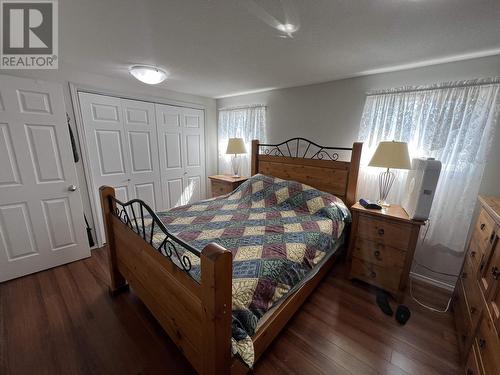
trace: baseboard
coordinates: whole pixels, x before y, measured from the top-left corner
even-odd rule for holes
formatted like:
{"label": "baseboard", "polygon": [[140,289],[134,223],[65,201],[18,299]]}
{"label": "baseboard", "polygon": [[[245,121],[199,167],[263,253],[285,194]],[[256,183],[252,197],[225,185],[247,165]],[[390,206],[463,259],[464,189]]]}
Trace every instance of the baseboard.
{"label": "baseboard", "polygon": [[455,286],[451,284],[437,280],[434,279],[427,276],[426,276],[412,272],[410,272],[410,277],[414,279],[434,286],[448,291],[453,291]]}

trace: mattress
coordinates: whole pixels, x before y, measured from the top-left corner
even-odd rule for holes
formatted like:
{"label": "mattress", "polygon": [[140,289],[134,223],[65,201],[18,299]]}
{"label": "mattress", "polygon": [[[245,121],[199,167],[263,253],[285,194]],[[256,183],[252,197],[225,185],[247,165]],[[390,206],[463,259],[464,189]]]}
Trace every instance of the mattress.
{"label": "mattress", "polygon": [[[233,256],[232,309],[232,334],[233,354],[239,355],[250,368],[254,360],[252,336],[272,309],[314,275],[326,259],[336,251],[342,242],[344,226],[351,220],[349,210],[339,198],[301,183],[279,179],[258,174],[250,178],[229,195],[156,213],[169,232],[199,252],[210,243],[216,243],[231,251]],[[195,280],[200,281],[200,260],[198,256],[179,247],[179,254],[189,259],[189,273]],[[157,228],[153,232],[154,243],[161,243],[166,236]],[[175,263],[177,257],[171,257]]]}

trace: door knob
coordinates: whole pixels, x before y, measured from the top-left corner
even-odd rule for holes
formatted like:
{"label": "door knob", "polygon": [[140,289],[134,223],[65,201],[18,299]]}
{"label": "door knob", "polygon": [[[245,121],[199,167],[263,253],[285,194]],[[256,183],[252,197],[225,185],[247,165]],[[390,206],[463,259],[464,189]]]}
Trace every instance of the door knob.
{"label": "door knob", "polygon": [[73,185],[69,185],[68,190],[68,191],[73,192],[77,190],[77,186],[72,184]]}

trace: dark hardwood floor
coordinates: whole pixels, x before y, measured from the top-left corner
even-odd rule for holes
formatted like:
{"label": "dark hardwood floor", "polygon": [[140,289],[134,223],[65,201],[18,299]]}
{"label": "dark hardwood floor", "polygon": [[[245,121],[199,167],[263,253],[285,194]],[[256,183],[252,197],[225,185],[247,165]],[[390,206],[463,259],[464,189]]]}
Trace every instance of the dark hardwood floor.
{"label": "dark hardwood floor", "polygon": [[[108,277],[105,249],[94,250],[91,258],[0,284],[0,374],[192,374],[192,369],[145,307],[131,291],[112,298],[107,293]],[[254,368],[255,374],[461,374],[452,315],[433,313],[422,309],[407,296],[405,302],[413,313],[406,326],[399,326],[394,319],[383,314],[374,303],[374,293],[361,283],[354,284],[344,278],[344,265],[339,263],[317,289]],[[441,292],[415,283],[415,295],[428,302],[446,304],[446,298]]]}

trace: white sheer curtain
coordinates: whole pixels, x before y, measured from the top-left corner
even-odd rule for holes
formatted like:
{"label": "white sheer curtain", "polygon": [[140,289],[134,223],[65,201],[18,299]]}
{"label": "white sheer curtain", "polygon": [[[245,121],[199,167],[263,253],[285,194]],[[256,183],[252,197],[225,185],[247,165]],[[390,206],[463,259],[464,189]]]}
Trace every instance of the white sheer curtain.
{"label": "white sheer curtain", "polygon": [[240,174],[244,176],[250,176],[250,164],[251,142],[254,139],[258,139],[263,143],[266,139],[265,135],[266,119],[266,107],[262,105],[254,105],[254,106],[220,109],[218,115],[218,149],[219,173],[231,174],[231,155],[225,154],[229,138],[244,138],[247,154],[240,155],[241,159]]}
{"label": "white sheer curtain", "polygon": [[[429,87],[408,88],[369,93],[366,100],[358,139],[364,143],[358,190],[358,196],[376,200],[378,196],[378,175],[380,169],[366,166],[378,143],[384,140],[408,141],[410,157],[433,157],[442,162],[442,168],[430,216],[430,225],[422,247],[425,254],[435,254],[436,249],[446,252],[463,252],[485,164],[495,129],[499,106],[500,79],[488,79],[441,84]],[[400,203],[407,172],[399,171],[388,201],[394,203]]]}

